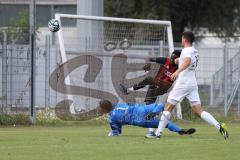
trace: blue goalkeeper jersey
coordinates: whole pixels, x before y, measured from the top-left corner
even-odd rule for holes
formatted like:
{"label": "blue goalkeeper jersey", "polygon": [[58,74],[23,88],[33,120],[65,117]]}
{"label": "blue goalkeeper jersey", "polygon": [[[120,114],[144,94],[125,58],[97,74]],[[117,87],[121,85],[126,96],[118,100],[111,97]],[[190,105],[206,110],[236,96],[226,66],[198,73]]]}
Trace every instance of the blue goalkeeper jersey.
{"label": "blue goalkeeper jersey", "polygon": [[149,113],[154,112],[158,114],[164,110],[164,104],[159,104],[155,103],[147,105],[143,104],[136,104],[130,105],[126,103],[118,103],[115,105],[115,109],[111,112],[110,113],[110,123],[114,123],[120,125],[131,125],[144,127],[149,128],[156,128],[158,127],[159,119],[155,118],[154,118],[150,120],[146,120],[145,118]]}
{"label": "blue goalkeeper jersey", "polygon": [[[110,126],[112,130],[111,135],[117,136],[122,133],[122,126],[125,125],[131,125],[149,128],[157,128],[159,123],[159,119],[155,117],[150,120],[146,120],[146,117],[149,113],[154,112],[158,114],[164,110],[164,104],[157,104],[155,103],[147,105],[143,104],[134,104],[130,105],[126,103],[120,103],[116,104],[114,109],[110,114]],[[173,132],[178,132],[182,130],[181,127],[170,121],[167,125],[166,128]]]}

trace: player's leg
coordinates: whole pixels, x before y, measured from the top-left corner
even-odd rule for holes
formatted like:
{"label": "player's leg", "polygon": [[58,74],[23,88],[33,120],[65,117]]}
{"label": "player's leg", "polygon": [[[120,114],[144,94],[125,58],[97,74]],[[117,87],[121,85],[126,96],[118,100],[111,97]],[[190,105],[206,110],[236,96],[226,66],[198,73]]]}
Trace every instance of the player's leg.
{"label": "player's leg", "polygon": [[[182,129],[181,127],[174,123],[170,121],[166,126],[166,129],[167,127],[170,131],[175,132],[181,135],[189,135],[195,133],[196,129],[192,128],[186,129]],[[155,133],[151,134],[147,134],[145,137],[150,139],[152,138],[156,138],[156,137]],[[158,127],[158,123],[155,123],[157,122],[153,120],[152,122],[148,122],[152,124],[150,125],[155,128]]]}
{"label": "player's leg", "polygon": [[176,104],[182,100],[188,93],[188,90],[184,88],[176,88],[174,87],[170,93],[168,97],[167,104],[165,108],[165,110],[161,116],[157,131],[155,132],[157,133],[155,133],[157,137],[160,137],[162,134],[164,129],[169,122],[169,121],[171,117],[171,113],[173,109],[174,109]]}
{"label": "player's leg", "polygon": [[208,123],[208,124],[212,125],[223,135],[225,139],[229,138],[229,134],[228,133],[226,124],[218,122],[211,114],[203,110],[200,104],[198,105],[196,105],[192,106],[193,111],[201,117],[201,119],[202,119]]}
{"label": "player's leg", "polygon": [[170,121],[166,126],[166,129],[167,127],[170,131],[174,132],[178,132],[182,130],[182,128],[181,128],[177,125],[174,123]]}
{"label": "player's leg", "polygon": [[198,89],[197,87],[193,89],[187,97],[191,103],[192,109],[196,114],[209,124],[214,126],[224,137],[225,139],[229,137],[227,129],[225,124],[223,122],[222,124],[215,119],[211,114],[203,110],[201,104],[199,96]]}
{"label": "player's leg", "polygon": [[195,133],[196,129],[192,128],[187,129],[183,129],[179,126],[173,122],[170,121],[167,125],[166,128],[168,128],[170,131],[175,132],[176,132],[181,135],[189,135]]}
{"label": "player's leg", "polygon": [[219,130],[220,128],[220,123],[209,113],[203,110],[203,107],[202,109],[201,104],[197,104],[197,105],[192,106],[192,110],[198,115],[200,115],[198,116],[209,124],[215,126],[215,128]]}
{"label": "player's leg", "polygon": [[156,92],[154,92],[152,91],[157,89],[157,86],[151,85],[152,86],[148,86],[150,87],[148,88],[146,96],[144,101],[146,104],[147,105],[151,104],[156,102],[157,96],[158,96]]}
{"label": "player's leg", "polygon": [[147,102],[152,101],[151,103],[155,103],[155,99],[154,102],[152,100],[153,98],[157,99],[158,96],[163,95],[166,93],[167,93],[168,90],[165,88],[161,86],[157,85],[153,86],[149,86],[149,88],[146,95],[145,102]]}
{"label": "player's leg", "polygon": [[[146,95],[145,102],[147,104],[155,103],[158,96],[161,95],[165,94],[169,88],[169,86],[165,86],[160,84],[156,82],[156,85],[149,86],[149,88]],[[149,133],[147,134],[154,135],[156,134],[152,132],[155,131],[151,128],[149,128]]]}
{"label": "player's leg", "polygon": [[138,90],[145,87],[147,85],[153,85],[153,86],[157,85],[153,77],[146,77],[145,79],[141,81],[137,84],[135,84],[131,87],[128,87],[123,84],[120,84],[119,88],[121,92],[122,91],[124,94],[128,94],[132,91]]}
{"label": "player's leg", "polygon": [[150,77],[147,77],[143,80],[138,83],[139,84],[132,85],[134,86],[128,89],[130,90],[137,90],[143,88],[147,85],[151,85],[156,86],[157,84],[154,78],[149,76]]}
{"label": "player's leg", "polygon": [[169,122],[171,117],[171,113],[173,109],[174,109],[176,104],[174,104],[167,102],[166,107],[161,116],[159,123],[158,128],[155,133],[157,137],[160,137],[162,134],[164,129],[167,125]]}

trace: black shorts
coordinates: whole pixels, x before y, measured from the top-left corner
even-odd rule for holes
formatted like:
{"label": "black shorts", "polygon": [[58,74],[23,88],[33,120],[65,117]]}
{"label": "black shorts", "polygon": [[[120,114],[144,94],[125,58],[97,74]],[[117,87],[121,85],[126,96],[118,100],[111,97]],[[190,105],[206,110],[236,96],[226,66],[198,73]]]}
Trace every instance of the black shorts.
{"label": "black shorts", "polygon": [[169,89],[172,85],[172,83],[167,81],[159,80],[161,81],[155,81],[155,85],[150,85],[147,92],[146,96],[145,101],[147,104],[154,103],[156,101],[157,97],[164,94],[168,92]]}

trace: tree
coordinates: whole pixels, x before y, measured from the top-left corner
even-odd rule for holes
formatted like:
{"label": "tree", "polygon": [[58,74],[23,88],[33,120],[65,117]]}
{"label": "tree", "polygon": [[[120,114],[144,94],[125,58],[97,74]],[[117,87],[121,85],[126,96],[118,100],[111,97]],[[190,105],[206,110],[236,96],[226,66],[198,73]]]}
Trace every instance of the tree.
{"label": "tree", "polygon": [[231,37],[237,37],[236,35],[240,30],[240,0],[227,0],[229,1],[221,0],[162,0],[105,0],[105,15],[108,16],[120,17],[135,18],[159,19],[164,20],[171,20],[173,29],[174,39],[176,41],[180,41],[181,37],[181,33],[186,29],[192,30],[197,33],[198,33],[201,28],[207,28],[210,32],[214,33],[219,37],[225,39]]}
{"label": "tree", "polygon": [[18,18],[15,20],[11,20],[11,24],[6,28],[0,29],[6,31],[8,36],[8,41],[17,44],[28,44],[29,42],[29,15],[28,11],[22,11],[21,13],[20,11]]}

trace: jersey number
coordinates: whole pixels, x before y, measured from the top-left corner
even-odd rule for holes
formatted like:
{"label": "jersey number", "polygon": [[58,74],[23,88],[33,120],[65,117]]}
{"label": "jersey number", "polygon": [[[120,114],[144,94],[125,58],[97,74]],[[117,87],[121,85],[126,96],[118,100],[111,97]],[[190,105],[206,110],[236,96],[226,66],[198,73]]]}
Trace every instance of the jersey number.
{"label": "jersey number", "polygon": [[195,58],[195,60],[191,66],[190,70],[191,68],[191,70],[195,70],[198,65],[199,57],[199,55],[196,55]]}

